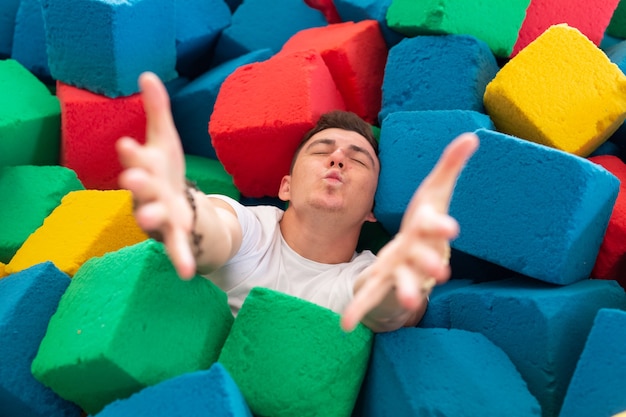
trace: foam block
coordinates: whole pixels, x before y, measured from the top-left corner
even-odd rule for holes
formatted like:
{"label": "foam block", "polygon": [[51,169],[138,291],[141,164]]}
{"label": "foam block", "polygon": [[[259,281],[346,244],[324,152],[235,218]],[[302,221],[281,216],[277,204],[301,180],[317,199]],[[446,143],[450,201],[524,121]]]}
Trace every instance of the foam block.
{"label": "foam block", "polygon": [[342,20],[338,13],[333,0],[304,0],[306,4],[315,9],[319,10],[324,16],[326,20],[329,24],[340,23]]}
{"label": "foam block", "polygon": [[11,165],[54,165],[59,163],[59,154],[61,111],[58,99],[51,94],[49,89],[21,64],[14,60],[9,59],[0,62],[0,89],[2,93],[0,100],[0,167]]}
{"label": "foam block", "polygon": [[[460,175],[450,204],[450,214],[461,224],[461,234],[451,244],[453,248],[504,267],[521,274],[556,284],[568,284],[588,278],[599,250],[619,189],[618,179],[603,168],[583,158],[507,135],[484,129],[476,130],[481,144]],[[381,150],[382,166],[411,166],[411,177],[401,177],[417,186],[434,166],[450,138],[433,136],[431,140],[420,142],[419,148],[411,153],[395,152],[395,158],[385,161]],[[413,136],[415,130],[410,119],[392,116],[382,125],[381,148],[387,137],[396,140]],[[405,207],[398,204],[393,208],[382,196],[376,199],[375,215],[386,227],[396,230]],[[384,195],[391,195],[397,188],[389,188]]]}
{"label": "foam block", "polygon": [[580,417],[594,415],[613,415],[626,409],[626,398],[623,394],[623,385],[626,380],[626,355],[624,355],[624,346],[626,346],[626,312],[615,309],[601,309],[597,314],[572,378],[568,388],[560,415],[562,417]]}
{"label": "foam block", "polygon": [[609,221],[604,238],[602,243],[593,269],[591,274],[593,278],[609,279],[613,279],[618,281],[622,287],[626,288],[626,265],[622,260],[626,252],[626,192],[624,191],[626,186],[626,165],[617,156],[598,156],[590,158],[590,160],[606,169],[617,177],[620,181],[620,190]]}
{"label": "foam block", "polygon": [[607,34],[617,38],[623,39],[626,38],[626,3],[620,1],[614,11],[606,31]]}
{"label": "foam block", "polygon": [[469,279],[452,279],[442,284],[435,286],[429,296],[429,300],[426,312],[418,324],[419,328],[451,328],[449,305],[450,303],[450,296],[456,290],[465,286],[471,285],[473,281]]}
{"label": "foam block", "polygon": [[146,118],[140,94],[136,94],[128,97],[111,98],[59,82],[57,86],[57,96],[61,102],[62,116],[62,138],[61,164],[75,171],[86,188],[103,190],[118,189],[118,177],[122,169],[115,146],[118,139],[123,136],[131,136],[141,143],[145,143]]}
{"label": "foam block", "polygon": [[124,398],[148,386],[182,374],[208,368],[216,360],[233,320],[225,294],[209,281],[199,277],[189,281],[180,280],[164,250],[163,245],[152,240],[146,241],[93,259],[83,265],[73,279],[49,324],[48,329],[32,365],[32,371],[35,378],[51,388],[60,396],[76,403],[89,413],[95,413],[114,400]]}
{"label": "foam block", "polygon": [[397,111],[436,110],[469,110],[484,112],[483,97],[487,85],[495,76],[499,69],[494,56],[485,43],[473,37],[461,35],[421,36],[405,39],[390,49],[384,75],[382,98],[382,107],[379,117],[381,124],[388,114]]}
{"label": "foam block", "polygon": [[319,11],[310,7],[302,0],[295,1],[291,0],[245,0],[235,11],[232,16],[231,25],[222,31],[221,35],[217,42],[211,66],[214,66],[237,57],[256,50],[269,49],[274,53],[278,52],[286,41],[293,35],[301,30],[316,27],[326,26],[327,22],[323,14]]}
{"label": "foam block", "polygon": [[397,43],[405,37],[397,32],[391,29],[387,25],[386,14],[389,6],[392,0],[334,0],[334,4],[342,21],[359,21],[372,19],[378,21],[381,30],[389,48]]}
{"label": "foam block", "polygon": [[217,155],[227,171],[232,175],[235,184],[242,194],[251,197],[277,196],[281,178],[288,173],[293,155],[303,135],[312,128],[322,114],[330,110],[345,109],[344,102],[322,57],[315,50],[275,56],[268,60],[239,67],[222,84],[210,118],[209,131]]}
{"label": "foam block", "polygon": [[11,56],[16,15],[20,4],[20,0],[4,0],[0,6],[0,58],[6,58]]}
{"label": "foam block", "polygon": [[30,369],[31,363],[44,336],[49,319],[56,310],[59,300],[69,284],[71,279],[59,270],[50,262],[45,262],[0,280],[0,345],[0,400],[0,417],[35,417],[54,416],[65,417],[80,416],[81,410],[75,405],[62,399],[52,391],[33,378]]}
{"label": "foam block", "polygon": [[220,194],[229,196],[237,201],[240,197],[240,193],[234,185],[232,178],[225,170],[219,161],[191,155],[185,155],[186,169],[186,176],[195,182],[199,189],[206,194]]}
{"label": "foam block", "polygon": [[387,12],[387,23],[390,28],[407,36],[452,34],[473,36],[485,42],[497,57],[509,57],[517,39],[519,30],[523,23],[530,0],[517,0],[504,2],[499,0],[494,0],[478,2],[468,2],[461,0],[432,0],[424,2],[416,2],[412,0],[392,0]]}
{"label": "foam block", "polygon": [[184,76],[195,77],[203,73],[208,69],[214,45],[221,32],[231,24],[231,10],[223,0],[199,0],[189,1],[176,4],[176,46],[177,58],[176,69],[179,74]]}
{"label": "foam block", "polygon": [[139,92],[137,80],[142,71],[152,71],[164,81],[168,81],[176,77],[176,60],[175,3],[169,0],[142,0],[122,1],[100,0],[87,1],[81,0],[41,0],[46,31],[46,41],[51,75],[55,80],[110,97],[126,96]]}
{"label": "foam block", "polygon": [[557,416],[571,378],[597,312],[602,308],[626,309],[626,293],[615,281],[586,280],[565,286],[554,286],[526,278],[515,278],[459,288],[449,296],[451,328],[480,332],[506,353],[527,383],[530,391],[541,404],[544,416]]}
{"label": "foam block", "polygon": [[17,166],[0,168],[0,194],[3,198],[3,202],[0,206],[0,261],[8,263],[30,234],[42,225],[45,218],[61,203],[61,199],[69,192],[85,189],[74,172],[66,168],[58,166]]}
{"label": "foam block", "polygon": [[231,375],[241,390],[253,414],[279,417],[286,416],[320,415],[327,416],[350,416],[368,363],[373,335],[371,331],[361,324],[352,332],[344,334],[339,325],[339,315],[328,309],[300,299],[265,288],[254,288],[249,294],[237,316],[218,360]]}
{"label": "foam block", "polygon": [[94,417],[118,417],[122,415],[140,417],[170,417],[174,415],[190,417],[214,416],[219,417],[253,417],[238,388],[228,373],[220,363],[214,363],[209,370],[201,370],[181,375],[144,389],[125,400],[118,400],[108,405]]}
{"label": "foam block", "polygon": [[404,328],[397,331],[376,335],[371,362],[359,400],[358,414],[364,417],[385,416],[505,416],[541,416],[541,411],[536,399],[529,393],[526,384],[505,353],[481,334],[459,330]]}
{"label": "foam block", "polygon": [[531,0],[526,12],[526,16],[522,24],[512,52],[512,57],[553,25],[564,23],[576,28],[595,44],[599,46],[615,9],[620,0],[597,0],[593,1],[585,0]]}
{"label": "foam block", "polygon": [[320,53],[331,73],[346,105],[346,109],[355,113],[369,123],[375,123],[381,106],[381,90],[385,66],[387,58],[387,47],[377,21],[373,20],[367,20],[356,23],[350,22],[334,24],[319,28],[306,29],[299,32],[290,38],[281,49],[281,53],[288,53],[313,49]]}
{"label": "foam block", "polygon": [[137,225],[133,217],[131,192],[124,190],[99,191],[94,190],[81,190],[68,193],[61,202],[44,221],[42,226],[30,235],[16,253],[6,267],[6,273],[14,273],[39,263],[50,260],[61,270],[71,276],[89,259],[145,240],[147,236]]}
{"label": "foam block", "polygon": [[185,153],[215,159],[217,158],[208,129],[210,117],[221,86],[225,79],[240,66],[269,59],[271,55],[269,48],[258,51],[254,51],[229,61],[209,70],[183,87],[171,96],[171,106],[173,116]]}
{"label": "foam block", "polygon": [[499,131],[582,156],[587,156],[612,135],[626,117],[626,77],[609,58],[577,29],[562,24],[552,26],[508,62],[487,86],[484,97],[485,108]]}
{"label": "foam block", "polygon": [[12,58],[19,62],[40,79],[47,84],[52,84],[46,49],[46,34],[45,30],[42,10],[40,0],[20,0],[16,17],[12,51]]}

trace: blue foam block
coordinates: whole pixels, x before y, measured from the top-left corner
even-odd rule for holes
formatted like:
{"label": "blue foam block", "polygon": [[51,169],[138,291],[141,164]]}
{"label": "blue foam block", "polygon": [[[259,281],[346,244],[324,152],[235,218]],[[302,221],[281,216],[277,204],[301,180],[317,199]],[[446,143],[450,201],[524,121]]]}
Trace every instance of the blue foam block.
{"label": "blue foam block", "polygon": [[178,73],[185,76],[194,77],[202,73],[208,69],[211,59],[214,44],[220,33],[231,24],[231,12],[229,6],[222,0],[188,0],[183,3],[178,1],[176,11],[176,31],[177,69]]}
{"label": "blue foam block", "polygon": [[174,416],[197,417],[209,416],[220,417],[253,417],[239,389],[228,373],[220,363],[214,363],[209,370],[196,371],[178,376],[146,388],[126,399],[112,402],[95,416],[100,417],[117,417],[121,416],[148,417],[169,417]]}
{"label": "blue foam block", "polygon": [[377,20],[382,33],[388,47],[392,47],[402,40],[405,36],[393,30],[388,27],[386,18],[387,10],[392,2],[392,0],[334,0],[334,4],[337,11],[341,18],[345,22],[349,21],[358,22],[364,20]]}
{"label": "blue foam block", "polygon": [[626,294],[616,281],[602,280],[586,280],[565,286],[552,285],[527,278],[513,278],[513,279],[473,285],[460,288],[450,294],[449,301],[450,321],[452,328],[480,332],[507,354],[527,383],[530,391],[539,401],[545,416],[557,416],[569,383],[597,312],[603,308],[626,309]]}
{"label": "blue foam block", "polygon": [[524,381],[504,352],[480,334],[460,330],[406,328],[376,335],[370,367],[366,376],[357,408],[357,415],[364,417],[393,416],[513,416],[528,417],[541,415],[541,410],[535,398],[530,394]]}
{"label": "blue foam block", "polygon": [[20,2],[20,0],[3,0],[0,4],[0,58],[7,58],[11,56],[13,37],[15,26],[15,21]]}
{"label": "blue foam block", "polygon": [[626,379],[626,312],[614,309],[603,309],[598,312],[571,381],[559,417],[612,416],[626,410],[626,395],[624,395],[624,386]]}
{"label": "blue foam block", "polygon": [[[490,130],[478,129],[480,147],[470,160],[458,179],[450,207],[450,213],[460,223],[461,233],[452,243],[453,248],[507,268],[520,274],[556,284],[567,284],[588,278],[596,259],[619,189],[619,180],[605,169],[581,157]],[[449,136],[431,134],[410,152],[407,145],[391,156],[383,153],[384,142],[396,140],[400,143],[414,136],[417,129],[409,117],[391,115],[383,125],[381,133],[381,166],[393,166],[395,171],[404,172],[394,181],[382,181],[377,197],[375,214],[385,227],[395,227],[404,209],[397,195],[401,193],[408,194],[407,182],[414,187],[429,173],[449,141]]]}
{"label": "blue foam block", "polygon": [[40,0],[21,0],[16,17],[15,30],[13,40],[12,58],[19,62],[41,80],[49,84],[53,83],[48,63],[48,57],[46,49],[46,37],[42,10]]}
{"label": "blue foam block", "polygon": [[419,36],[412,38],[406,38],[390,49],[383,82],[382,103],[379,119],[382,123],[385,117],[392,112],[422,110],[472,110],[484,113],[483,98],[486,86],[495,76],[499,69],[495,58],[488,45],[483,41],[468,35],[444,35],[440,36]]}
{"label": "blue foam block", "polygon": [[75,405],[58,397],[54,392],[36,380],[31,373],[31,363],[36,354],[47,327],[50,318],[56,310],[59,300],[70,282],[69,276],[59,270],[50,262],[36,265],[0,280],[0,355],[0,417],[79,417],[82,411]]}
{"label": "blue foam block", "polygon": [[51,76],[59,81],[110,97],[127,96],[138,92],[137,78],[143,71],[152,71],[165,82],[176,78],[175,3],[170,0],[136,0],[122,1],[100,0],[41,0],[46,31],[46,40]]}
{"label": "blue foam block", "polygon": [[171,104],[174,119],[185,153],[213,159],[217,159],[216,153],[213,147],[208,129],[209,121],[221,86],[224,81],[234,70],[243,65],[266,60],[270,58],[272,54],[269,49],[257,50],[224,63],[208,71],[192,81],[172,96]]}
{"label": "blue foam block", "polygon": [[451,328],[449,306],[450,302],[449,297],[455,290],[472,284],[473,280],[459,279],[450,280],[443,284],[435,286],[429,297],[429,301],[427,309],[418,326],[422,328]]}
{"label": "blue foam block", "polygon": [[286,41],[297,32],[309,28],[327,26],[327,22],[323,14],[317,10],[310,7],[303,1],[283,0],[246,0],[233,12],[231,25],[223,31],[217,43],[213,57],[212,66],[214,66],[256,50],[269,49],[274,53],[278,52]]}

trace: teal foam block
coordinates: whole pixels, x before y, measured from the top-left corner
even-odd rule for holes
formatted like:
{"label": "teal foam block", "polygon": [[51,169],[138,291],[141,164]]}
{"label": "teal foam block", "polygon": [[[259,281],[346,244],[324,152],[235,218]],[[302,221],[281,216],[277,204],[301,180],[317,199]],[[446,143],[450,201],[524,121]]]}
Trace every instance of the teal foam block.
{"label": "teal foam block", "polygon": [[21,0],[19,3],[19,8],[17,12],[13,39],[12,58],[19,62],[46,84],[53,84],[48,63],[48,57],[46,49],[46,37],[42,10],[40,0]]}
{"label": "teal foam block", "polygon": [[450,280],[443,284],[435,286],[429,297],[428,307],[417,327],[426,328],[451,328],[450,315],[450,296],[458,289],[472,284],[473,280],[461,279]]}
{"label": "teal foam block", "polygon": [[392,112],[403,111],[448,110],[470,110],[484,113],[483,97],[487,85],[495,76],[499,69],[495,58],[486,43],[473,37],[464,35],[449,35],[445,36],[422,36],[404,39],[390,49],[386,66],[382,89],[382,105],[378,120],[383,123],[386,116]]}
{"label": "teal foam block", "polygon": [[557,416],[573,373],[597,312],[603,308],[626,309],[626,293],[615,281],[601,280],[586,280],[565,286],[557,286],[526,278],[512,278],[512,279],[461,287],[449,296],[450,327],[482,333],[509,356],[527,383],[530,391],[540,401],[544,417]]}
{"label": "teal foam block", "polygon": [[196,417],[253,417],[238,388],[228,373],[220,363],[214,363],[210,369],[197,371],[181,375],[144,389],[125,400],[118,400],[108,405],[94,417],[118,417],[122,416],[145,417],[171,417],[175,416]]}
{"label": "teal foam block", "polygon": [[615,309],[601,309],[597,314],[572,378],[559,416],[564,417],[610,416],[626,411],[626,395],[624,395],[624,384],[626,380],[626,312]]}
{"label": "teal foam block", "polygon": [[402,416],[493,416],[522,417],[541,416],[541,411],[536,399],[529,392],[526,384],[505,353],[481,334],[453,329],[433,329],[406,328],[393,332],[376,334],[371,362],[360,397],[356,415],[363,417]]}
{"label": "teal foam block", "polygon": [[333,0],[338,13],[343,21],[351,21],[358,22],[364,20],[374,20],[378,21],[382,32],[388,47],[390,47],[401,41],[405,36],[389,28],[387,24],[386,16],[389,5],[392,3],[392,0]]}
{"label": "teal foam block", "polygon": [[3,0],[0,4],[0,59],[4,59],[11,56],[14,31],[15,25],[15,21],[20,2],[20,0]]}
{"label": "teal foam block", "polygon": [[254,415],[279,417],[326,416],[350,416],[369,360],[373,335],[371,331],[361,324],[352,332],[346,333],[341,330],[339,323],[339,315],[325,308],[301,299],[264,288],[253,288],[244,302],[225,343],[219,360],[236,382]]}
{"label": "teal foam block", "polygon": [[181,374],[208,368],[216,361],[233,320],[225,293],[209,281],[199,276],[189,281],[179,279],[161,244],[150,239],[88,261],[77,271],[50,322],[47,333],[32,364],[33,376],[61,396],[76,403],[88,413],[96,413],[112,401],[127,397],[144,388]]}
{"label": "teal foam block", "polygon": [[0,280],[0,355],[0,417],[79,417],[82,411],[75,405],[61,398],[34,378],[31,372],[31,363],[44,336],[50,318],[56,310],[60,298],[70,283],[70,277],[56,268],[51,262],[45,262],[8,276]]}

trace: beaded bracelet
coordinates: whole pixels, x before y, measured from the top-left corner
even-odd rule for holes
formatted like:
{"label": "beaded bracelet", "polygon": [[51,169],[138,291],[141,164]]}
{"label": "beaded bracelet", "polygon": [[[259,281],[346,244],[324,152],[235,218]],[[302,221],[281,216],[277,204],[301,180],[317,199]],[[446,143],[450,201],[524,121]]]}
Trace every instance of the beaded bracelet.
{"label": "beaded bracelet", "polygon": [[193,191],[199,191],[198,186],[192,181],[186,178],[185,185],[185,195],[192,210],[193,216],[191,232],[191,237],[194,254],[196,259],[203,253],[202,249],[200,245],[203,238],[202,234],[201,234],[196,231],[197,219],[197,209],[196,202],[194,196]]}

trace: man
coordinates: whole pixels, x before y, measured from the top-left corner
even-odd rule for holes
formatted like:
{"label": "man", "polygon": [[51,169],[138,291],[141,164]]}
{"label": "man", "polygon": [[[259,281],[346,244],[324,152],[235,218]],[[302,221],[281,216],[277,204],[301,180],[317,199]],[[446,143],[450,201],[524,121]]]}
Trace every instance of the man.
{"label": "man", "polygon": [[143,73],[139,80],[147,121],[146,144],[142,146],[130,138],[121,138],[117,145],[121,163],[126,169],[120,176],[120,185],[132,191],[136,204],[135,216],[140,227],[149,232],[156,232],[162,237],[168,253],[180,277],[188,280],[199,271],[228,293],[235,314],[250,288],[257,286],[265,286],[313,301],[342,314],[341,326],[348,332],[361,322],[377,333],[417,324],[425,312],[427,296],[433,284],[447,281],[449,274],[449,240],[457,236],[460,227],[447,213],[450,199],[459,173],[479,144],[474,134],[462,134],[448,146],[437,165],[416,191],[408,207],[397,235],[375,256],[368,252],[356,255],[355,250],[362,224],[367,221],[375,221],[372,211],[380,167],[374,140],[361,123],[341,128],[320,125],[306,137],[293,160],[291,172],[282,179],[278,196],[289,203],[285,212],[272,207],[247,208],[225,197],[207,196],[186,186],[183,151],[172,119],[167,92],[155,74]]}

